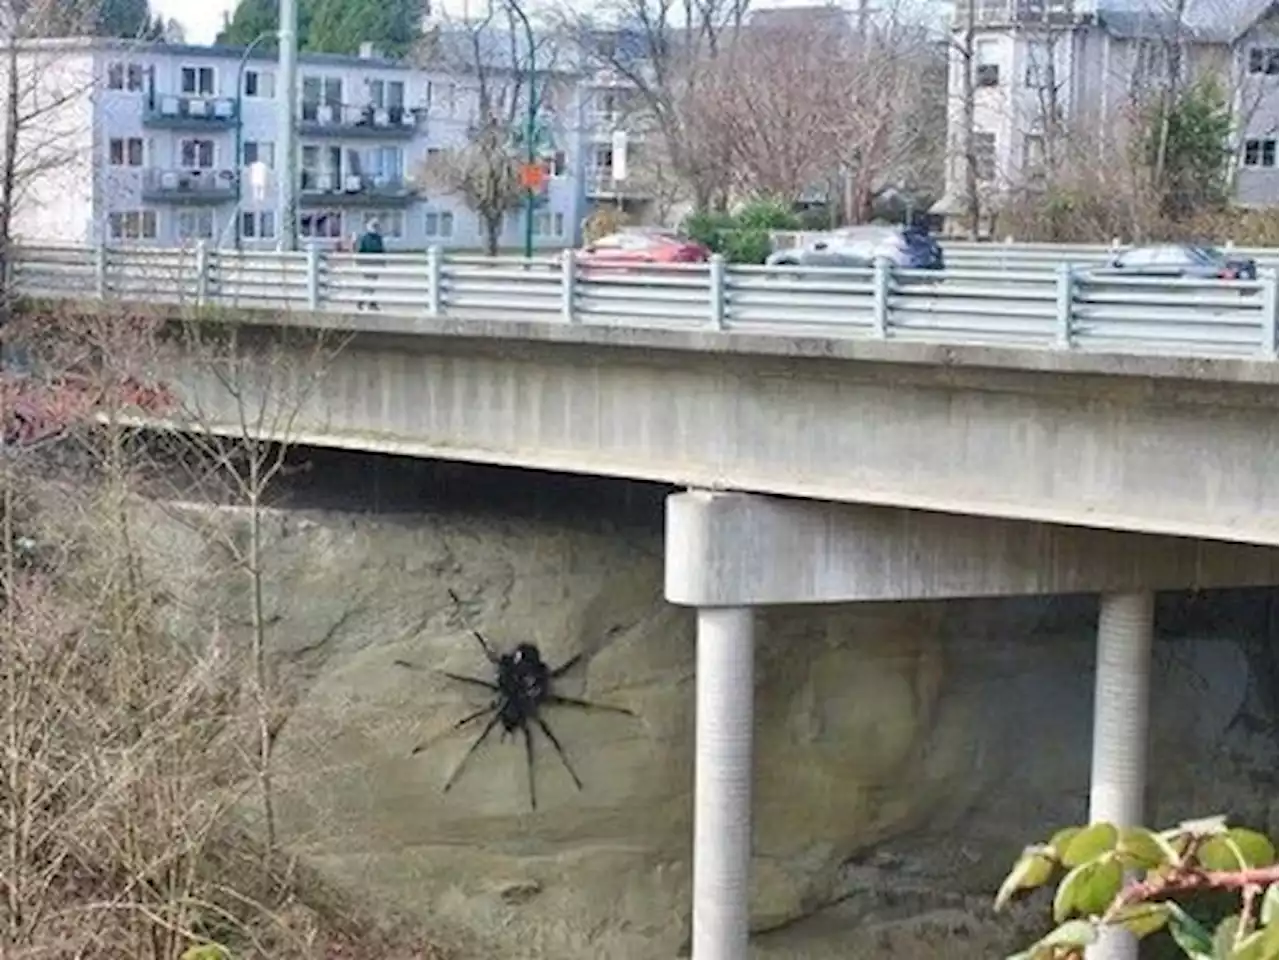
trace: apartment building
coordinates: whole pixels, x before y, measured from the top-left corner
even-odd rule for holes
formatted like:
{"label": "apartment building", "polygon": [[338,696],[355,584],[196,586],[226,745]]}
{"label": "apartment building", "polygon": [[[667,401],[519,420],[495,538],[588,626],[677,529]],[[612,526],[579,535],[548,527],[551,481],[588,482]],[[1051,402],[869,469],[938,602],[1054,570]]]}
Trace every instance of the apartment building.
{"label": "apartment building", "polygon": [[[203,241],[217,246],[272,247],[277,240],[279,86],[274,51],[164,44],[142,45],[110,40],[69,40],[44,43],[23,52],[24,68],[55,92],[61,105],[48,116],[59,127],[57,161],[42,164],[16,208],[15,234],[28,242],[119,243],[171,246]],[[299,57],[297,125],[300,241],[332,246],[361,232],[370,219],[377,218],[389,249],[420,249],[432,245],[474,249],[483,245],[483,226],[461,198],[429,184],[421,174],[432,153],[464,142],[478,109],[474,76],[444,70],[416,69],[380,57],[366,46],[359,56],[304,54]],[[539,152],[549,173],[532,218],[535,244],[551,248],[574,243],[587,202],[586,184],[599,182],[595,154],[581,145],[599,136],[591,126],[602,119],[584,105],[585,90],[570,71],[539,75]],[[526,215],[521,208],[506,215],[502,243],[515,246],[523,242]],[[520,97],[521,77],[497,78],[500,96]]]}
{"label": "apartment building", "polygon": [[[1156,88],[1168,75],[1167,55],[1171,46],[1179,50],[1179,69],[1193,76],[1214,75],[1231,95],[1235,121],[1233,182],[1238,203],[1254,206],[1277,205],[1277,5],[1275,0],[1192,0],[1182,5],[1140,0],[975,0],[972,68],[975,87],[975,141],[980,189],[988,209],[997,209],[1002,195],[1031,181],[1043,157],[1046,117],[1055,115],[1078,121],[1078,126],[1115,123],[1119,108],[1139,92]],[[969,12],[968,3],[957,3],[949,68],[949,143],[962,143],[964,72],[968,65],[962,45]],[[964,217],[964,161],[953,148],[948,166],[946,192],[933,211],[954,219]]]}

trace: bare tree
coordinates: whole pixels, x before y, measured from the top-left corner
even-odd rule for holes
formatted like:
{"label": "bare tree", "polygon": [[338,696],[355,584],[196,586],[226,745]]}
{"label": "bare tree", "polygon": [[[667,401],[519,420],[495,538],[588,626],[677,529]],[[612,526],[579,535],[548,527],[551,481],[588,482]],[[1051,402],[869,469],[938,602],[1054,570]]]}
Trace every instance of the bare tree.
{"label": "bare tree", "polygon": [[534,38],[535,48],[529,51],[519,11],[512,1],[487,0],[482,17],[472,20],[447,21],[424,40],[414,58],[424,66],[445,68],[467,79],[463,106],[470,118],[463,143],[430,152],[420,172],[423,180],[440,190],[457,195],[476,213],[484,232],[486,251],[490,256],[498,253],[504,217],[526,200],[527,192],[519,174],[528,154],[529,82],[534,81],[534,114],[540,114],[549,103],[557,50],[547,37]]}

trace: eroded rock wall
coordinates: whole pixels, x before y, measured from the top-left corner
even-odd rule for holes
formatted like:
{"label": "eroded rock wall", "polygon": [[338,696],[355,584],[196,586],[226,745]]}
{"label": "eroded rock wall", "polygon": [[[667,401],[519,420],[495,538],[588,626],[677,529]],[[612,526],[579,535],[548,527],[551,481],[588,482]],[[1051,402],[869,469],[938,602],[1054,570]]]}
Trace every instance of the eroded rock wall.
{"label": "eroded rock wall", "polygon": [[[277,744],[280,833],[289,847],[389,909],[417,915],[457,944],[508,957],[673,958],[687,937],[691,823],[694,642],[692,616],[662,602],[660,529],[507,517],[496,511],[388,516],[294,510],[267,515],[264,556],[272,653],[289,710]],[[1087,791],[1093,651],[1089,630],[1057,618],[1048,601],[778,609],[762,614],[757,668],[757,764],[753,918],[758,929],[777,926],[844,896],[875,895],[844,864],[884,845],[937,836],[946,842],[920,845],[911,883],[990,885],[1023,843],[1051,826],[1082,815]],[[1214,769],[1208,780],[1180,765],[1154,784],[1160,815],[1247,809],[1249,817],[1274,817],[1274,729],[1242,733],[1237,723],[1251,686],[1248,657],[1232,637],[1205,636],[1158,644],[1153,735],[1156,756],[1195,755]],[[566,695],[627,707],[636,717],[553,706],[544,714],[585,784],[577,791],[542,733],[535,731],[538,811],[530,811],[523,742],[490,738],[447,794],[440,789],[481,727],[452,725],[486,703],[486,691],[447,679],[439,671],[489,676],[473,627],[502,649],[533,641],[552,665],[583,655],[557,688]],[[174,592],[204,601],[175,606],[197,621],[245,593],[246,577],[226,553],[166,511],[149,508],[149,555]],[[182,509],[243,540],[244,512],[193,506]],[[218,628],[233,637],[244,628],[221,614]]]}

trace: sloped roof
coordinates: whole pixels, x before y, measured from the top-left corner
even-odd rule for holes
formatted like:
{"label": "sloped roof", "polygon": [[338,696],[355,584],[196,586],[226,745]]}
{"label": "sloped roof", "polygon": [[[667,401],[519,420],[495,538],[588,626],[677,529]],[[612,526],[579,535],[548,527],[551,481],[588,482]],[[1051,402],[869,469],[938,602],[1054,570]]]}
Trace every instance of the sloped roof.
{"label": "sloped roof", "polygon": [[1178,11],[1179,0],[1100,0],[1097,12],[1098,22],[1113,36],[1126,39],[1165,38],[1177,33],[1197,41],[1211,43],[1232,43],[1276,6],[1277,0],[1186,0],[1179,18]]}

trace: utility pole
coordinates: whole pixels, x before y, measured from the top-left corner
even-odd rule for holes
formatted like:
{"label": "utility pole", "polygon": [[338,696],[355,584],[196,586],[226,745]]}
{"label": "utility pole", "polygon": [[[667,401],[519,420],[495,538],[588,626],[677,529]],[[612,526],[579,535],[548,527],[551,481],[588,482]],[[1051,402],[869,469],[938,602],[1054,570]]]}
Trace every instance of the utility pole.
{"label": "utility pole", "polygon": [[278,191],[278,250],[292,251],[298,248],[297,165],[296,124],[297,96],[297,0],[280,0],[279,11],[278,121],[277,140],[280,149]]}

